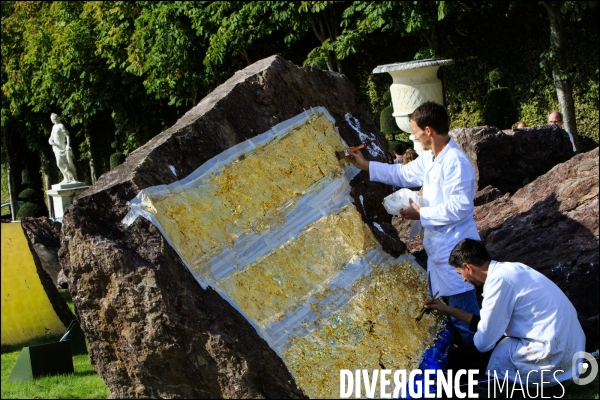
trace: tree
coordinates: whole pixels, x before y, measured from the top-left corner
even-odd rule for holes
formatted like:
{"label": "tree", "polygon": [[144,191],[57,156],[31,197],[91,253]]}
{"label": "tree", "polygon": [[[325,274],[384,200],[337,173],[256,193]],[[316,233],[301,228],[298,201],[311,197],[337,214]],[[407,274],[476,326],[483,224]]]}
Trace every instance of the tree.
{"label": "tree", "polygon": [[[194,20],[194,25],[199,35],[204,35],[208,40],[208,46],[204,63],[207,69],[208,76],[212,76],[225,65],[230,64],[235,67],[233,70],[249,65],[257,60],[273,54],[280,54],[288,49],[305,35],[310,26],[308,20],[298,9],[298,3],[282,1],[266,2],[262,1],[242,2],[223,2],[219,1],[210,3]],[[243,59],[243,65],[237,61]],[[221,81],[226,77],[218,77]]]}
{"label": "tree", "polygon": [[415,35],[422,37],[431,49],[433,56],[440,53],[437,22],[444,19],[447,13],[455,8],[444,1],[428,2],[412,2],[408,1],[394,2],[387,1],[367,2],[356,1],[344,11],[341,25],[345,28],[338,40],[337,53],[339,58],[343,58],[356,52],[355,48],[367,35],[371,35],[377,32],[384,32],[388,31],[397,32],[400,36]]}
{"label": "tree", "polygon": [[321,43],[321,47],[313,49],[308,56],[309,62],[320,64],[323,59],[329,70],[336,72],[343,73],[342,60],[344,58],[343,49],[351,48],[351,43],[354,38],[348,34],[344,35],[343,41],[339,41],[340,37],[342,20],[345,10],[350,4],[349,2],[339,1],[301,1],[299,10],[307,15],[313,31],[316,36]]}
{"label": "tree", "polygon": [[206,82],[204,70],[197,55],[206,53],[207,41],[205,37],[197,35],[193,22],[189,15],[197,17],[198,12],[202,10],[205,2],[143,2],[141,8],[137,10],[134,22],[134,28],[129,39],[127,50],[126,71],[135,75],[143,77],[143,84],[148,94],[154,95],[156,99],[169,99],[169,105],[190,107],[196,104]]}
{"label": "tree", "polygon": [[548,14],[550,25],[550,49],[543,54],[544,62],[549,62],[551,68],[557,95],[564,121],[564,129],[572,134],[574,140],[578,149],[579,147],[579,137],[576,124],[575,111],[572,86],[570,79],[566,54],[566,39],[564,31],[564,17],[568,18],[572,21],[580,21],[585,11],[589,8],[595,7],[596,3],[591,1],[565,1],[557,2],[541,1],[540,3],[546,10]]}
{"label": "tree", "polygon": [[[24,78],[21,72],[22,53],[24,48],[23,33],[25,22],[38,12],[40,6],[33,4],[15,4],[15,2],[2,2],[2,70],[1,74],[2,86],[1,133],[2,163],[7,166],[8,185],[11,207],[12,219],[15,221],[18,210],[18,188],[20,180],[19,172],[22,166],[21,161],[27,158],[25,154],[26,150],[26,145],[31,148],[37,147],[36,137],[28,134],[31,127],[35,122],[26,103],[26,92],[17,87],[11,86],[9,81],[23,82]],[[22,9],[21,13],[16,12],[16,5]]]}
{"label": "tree", "polygon": [[[165,24],[168,17],[179,14],[172,12],[161,12],[155,9],[156,4],[148,2],[105,2],[86,2],[83,8],[82,17],[88,19],[93,27],[96,49],[95,53],[106,68],[111,81],[107,82],[107,87],[111,94],[110,105],[104,110],[110,110],[109,114],[115,128],[111,132],[111,139],[102,141],[111,144],[113,134],[118,137],[124,154],[128,154],[174,122],[194,98],[195,94],[188,83],[182,84],[176,80],[186,75],[186,83],[191,81],[192,71],[187,70],[181,65],[199,65],[193,54],[188,54],[183,62],[173,55],[178,51],[173,49],[183,41],[153,40],[157,30],[162,32],[161,24]],[[106,146],[106,159],[112,151]],[[161,15],[155,18],[147,15],[152,13]],[[168,83],[177,82],[174,86]],[[170,106],[164,101],[169,100]]]}
{"label": "tree", "polygon": [[[385,76],[370,76],[374,64],[444,55],[455,59],[457,64],[443,72],[453,79],[444,86],[451,91],[453,120],[465,124],[478,122],[487,90],[484,77],[493,69],[504,66],[511,83],[511,96],[531,123],[540,123],[544,112],[555,103],[553,92],[548,90],[549,76],[553,77],[568,129],[574,133],[582,133],[597,142],[597,68],[594,63],[564,62],[564,40],[546,51],[542,60],[553,74],[539,74],[537,58],[540,52],[538,37],[547,25],[541,18],[529,23],[542,10],[549,10],[565,32],[552,35],[559,37],[597,20],[597,13],[586,12],[594,3],[543,1],[543,6],[522,2],[363,2],[359,1],[245,2],[208,1],[188,2],[107,1],[103,2],[2,2],[2,162],[11,161],[17,173],[33,157],[40,159],[46,179],[54,162],[47,143],[51,112],[60,113],[77,144],[81,143],[79,164],[91,160],[89,176],[99,175],[108,168],[112,142],[117,140],[123,155],[127,154],[173,123],[186,111],[236,71],[257,60],[276,53],[297,63],[315,64],[322,68],[345,73],[357,88],[357,99],[379,114]],[[597,44],[597,35],[589,34],[573,44],[586,40],[586,49],[569,45],[568,57],[598,53],[588,48]],[[577,95],[579,127],[570,127],[574,120],[562,104]],[[516,51],[526,60],[519,69],[505,63]],[[584,17],[583,25],[568,24]]]}

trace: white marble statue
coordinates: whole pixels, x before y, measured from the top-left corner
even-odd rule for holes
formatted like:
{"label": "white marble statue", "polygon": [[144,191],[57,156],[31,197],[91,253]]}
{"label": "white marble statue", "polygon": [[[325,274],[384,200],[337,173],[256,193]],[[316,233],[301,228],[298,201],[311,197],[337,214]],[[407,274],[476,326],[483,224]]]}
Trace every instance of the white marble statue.
{"label": "white marble statue", "polygon": [[60,183],[62,184],[76,182],[77,180],[75,167],[73,161],[73,154],[70,145],[70,140],[69,133],[61,122],[59,114],[51,113],[51,121],[54,123],[49,140],[49,144],[52,146],[56,159],[58,167],[64,178]]}

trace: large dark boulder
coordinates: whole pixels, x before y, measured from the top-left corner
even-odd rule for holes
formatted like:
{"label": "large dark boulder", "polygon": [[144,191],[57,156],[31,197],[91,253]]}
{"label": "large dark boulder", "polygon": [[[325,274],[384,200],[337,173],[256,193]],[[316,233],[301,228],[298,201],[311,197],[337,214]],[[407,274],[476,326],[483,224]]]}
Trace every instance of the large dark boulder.
{"label": "large dark boulder", "polygon": [[599,313],[598,290],[599,285],[598,196],[599,184],[598,153],[597,149],[578,155],[564,163],[560,164],[510,196],[506,195],[491,202],[476,208],[475,217],[481,235],[491,256],[496,260],[521,262],[541,272],[555,282],[567,295],[577,310],[579,319],[585,331],[590,344],[597,342],[599,335],[598,317]]}
{"label": "large dark boulder", "polygon": [[575,155],[568,134],[563,130],[554,126],[541,126],[530,128],[503,131],[494,127],[484,126],[473,128],[462,128],[452,129],[449,134],[453,139],[470,158],[475,169],[478,180],[478,190],[484,189],[489,185],[503,193],[513,193],[528,183],[533,181],[556,165],[566,161]]}
{"label": "large dark boulder", "polygon": [[[125,204],[146,187],[170,183],[182,179],[215,155],[236,144],[269,130],[272,126],[295,116],[312,107],[323,106],[334,117],[341,136],[349,145],[357,145],[362,141],[357,130],[372,139],[378,148],[387,149],[385,138],[377,131],[370,118],[356,103],[352,86],[345,76],[308,67],[301,68],[274,55],[238,72],[189,111],[174,125],[132,153],[124,163],[100,177],[96,184],[80,195],[68,209],[63,219],[63,236],[60,256],[82,327],[88,340],[91,362],[108,385],[111,397],[303,397],[282,361],[238,311],[211,289],[202,289],[154,225],[141,217],[128,227],[120,224],[130,208]],[[398,239],[390,236],[394,232],[389,215],[384,210],[380,200],[391,191],[389,186],[370,182],[366,173],[360,173],[353,181],[352,194],[363,217],[370,227],[376,222],[384,230],[372,229],[386,250],[395,255],[403,253],[407,247]],[[376,159],[386,161],[383,152]]]}
{"label": "large dark boulder", "polygon": [[68,327],[75,318],[64,299],[58,291],[57,282],[57,278],[61,270],[61,266],[58,259],[58,252],[60,247],[61,233],[61,224],[53,221],[46,217],[35,218],[25,217],[20,220],[21,226],[24,232],[43,288],[55,312],[63,324]]}

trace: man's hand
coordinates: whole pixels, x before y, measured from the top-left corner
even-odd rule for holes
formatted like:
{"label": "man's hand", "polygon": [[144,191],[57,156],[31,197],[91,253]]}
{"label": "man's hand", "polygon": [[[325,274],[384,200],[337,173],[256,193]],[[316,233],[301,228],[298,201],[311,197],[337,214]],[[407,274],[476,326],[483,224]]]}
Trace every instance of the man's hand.
{"label": "man's hand", "polygon": [[400,216],[403,218],[411,220],[419,220],[420,218],[420,206],[411,199],[409,199],[410,208],[406,209],[401,209],[400,212]]}
{"label": "man's hand", "polygon": [[349,155],[344,157],[345,160],[361,170],[368,171],[369,169],[369,161],[366,160],[360,151],[361,150],[353,151],[348,150]]}
{"label": "man's hand", "polygon": [[437,299],[433,300],[428,304],[426,304],[422,307],[425,308],[427,313],[428,313],[434,310],[439,312],[440,313],[445,315],[449,315],[449,311],[450,307],[441,301]]}
{"label": "man's hand", "polygon": [[427,304],[422,307],[426,310],[426,314],[434,310],[444,315],[448,315],[453,317],[467,324],[470,324],[473,317],[473,314],[467,312],[456,308],[451,307],[439,300],[436,299]]}

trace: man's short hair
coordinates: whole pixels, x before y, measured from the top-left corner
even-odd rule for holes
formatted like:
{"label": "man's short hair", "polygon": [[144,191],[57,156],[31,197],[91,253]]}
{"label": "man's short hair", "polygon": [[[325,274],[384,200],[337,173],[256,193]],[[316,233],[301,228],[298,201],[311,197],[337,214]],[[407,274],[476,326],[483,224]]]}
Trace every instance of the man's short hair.
{"label": "man's short hair", "polygon": [[491,261],[490,255],[484,245],[480,241],[471,239],[464,239],[455,246],[450,255],[448,263],[456,268],[463,269],[463,263],[467,263],[475,265],[479,267],[483,266],[487,262]]}
{"label": "man's short hair", "polygon": [[551,111],[553,112],[549,113],[549,115],[555,113],[562,119],[563,117],[562,113],[558,111]]}
{"label": "man's short hair", "polygon": [[404,153],[404,146],[400,143],[396,143],[394,147],[394,152],[399,155]]}
{"label": "man's short hair", "polygon": [[416,123],[419,128],[423,129],[427,126],[431,127],[439,134],[447,134],[449,131],[449,116],[444,106],[434,102],[428,101],[416,108],[408,117]]}
{"label": "man's short hair", "polygon": [[560,120],[561,121],[563,120],[563,116],[562,113],[561,113],[557,111],[553,111],[548,114],[548,119],[552,114],[556,113]]}

